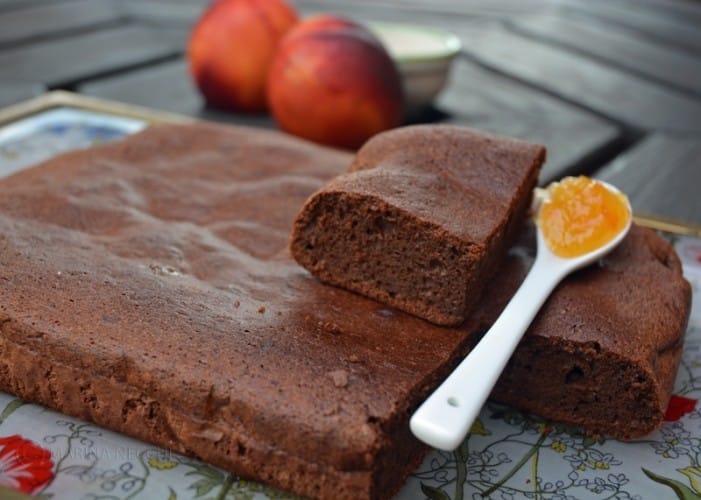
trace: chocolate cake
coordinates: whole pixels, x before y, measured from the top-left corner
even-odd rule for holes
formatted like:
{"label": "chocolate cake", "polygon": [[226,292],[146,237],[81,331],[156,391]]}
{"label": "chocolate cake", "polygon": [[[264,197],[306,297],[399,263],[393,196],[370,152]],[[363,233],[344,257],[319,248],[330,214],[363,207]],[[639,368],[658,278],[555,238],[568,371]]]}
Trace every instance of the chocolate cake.
{"label": "chocolate cake", "polygon": [[[319,283],[288,255],[289,230],[296,213],[309,196],[347,168],[353,157],[272,132],[201,124],[154,127],[121,142],[69,153],[0,181],[0,390],[184,454],[195,456],[242,476],[315,498],[388,498],[398,489],[428,450],[409,433],[409,415],[471,347],[498,314],[528,267],[528,245],[511,252],[473,315],[458,328],[442,328],[356,294]],[[585,425],[588,432],[628,438],[656,428],[669,397],[688,313],[690,291],[671,248],[651,231],[635,227],[624,244],[597,267],[585,269],[562,284],[532,328],[494,395],[500,400],[566,422]]]}
{"label": "chocolate cake", "polygon": [[[691,305],[691,286],[681,277],[681,263],[670,245],[650,230],[633,225],[630,233],[613,253],[598,263],[568,277],[551,296],[520,343],[491,395],[492,399],[555,421],[581,426],[591,434],[627,439],[644,436],[654,430],[662,421],[672,391],[683,346],[683,338]],[[510,272],[506,264],[501,277]]]}
{"label": "chocolate cake", "polygon": [[356,292],[441,325],[455,325],[463,322],[478,303],[485,285],[492,277],[516,231],[523,223],[545,154],[545,149],[541,146],[452,126],[419,125],[397,129],[377,135],[361,148],[347,174],[338,177],[310,198],[296,219],[292,236],[291,251],[296,260],[322,281]]}

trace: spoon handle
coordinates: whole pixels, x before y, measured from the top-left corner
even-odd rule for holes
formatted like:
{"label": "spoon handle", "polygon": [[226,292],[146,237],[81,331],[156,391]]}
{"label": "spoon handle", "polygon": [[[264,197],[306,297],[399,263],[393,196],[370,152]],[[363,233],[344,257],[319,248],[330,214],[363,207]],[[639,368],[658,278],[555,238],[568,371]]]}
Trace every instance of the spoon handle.
{"label": "spoon handle", "polygon": [[538,256],[521,286],[493,325],[469,354],[417,410],[410,419],[410,427],[416,437],[435,448],[452,451],[461,444],[522,336],[540,308],[562,277],[546,252],[538,252]]}

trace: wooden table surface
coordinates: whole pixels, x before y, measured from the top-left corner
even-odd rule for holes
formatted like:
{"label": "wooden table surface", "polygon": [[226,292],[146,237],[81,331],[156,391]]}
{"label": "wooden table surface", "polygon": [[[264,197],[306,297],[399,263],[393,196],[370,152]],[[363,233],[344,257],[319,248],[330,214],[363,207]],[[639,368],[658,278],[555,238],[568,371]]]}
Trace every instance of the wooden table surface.
{"label": "wooden table surface", "polygon": [[[698,193],[701,182],[701,2],[692,0],[356,0],[291,0],[301,13],[330,12],[348,15],[360,21],[384,20],[436,26],[451,30],[461,38],[464,49],[454,65],[448,85],[431,107],[418,120],[459,124],[545,143],[550,154],[541,179],[544,183],[567,174],[586,173],[611,181],[629,194],[636,212],[701,226],[701,204]],[[214,120],[275,128],[274,122],[266,115],[239,115],[207,109],[189,78],[184,51],[190,28],[208,3],[202,0],[0,0],[0,107],[52,90],[61,89]]]}

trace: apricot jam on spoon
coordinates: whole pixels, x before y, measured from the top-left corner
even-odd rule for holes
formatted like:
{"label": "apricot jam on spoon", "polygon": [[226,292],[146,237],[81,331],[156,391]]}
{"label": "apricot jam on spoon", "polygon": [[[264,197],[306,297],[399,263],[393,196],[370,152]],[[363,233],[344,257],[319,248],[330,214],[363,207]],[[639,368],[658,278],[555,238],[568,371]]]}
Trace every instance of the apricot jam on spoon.
{"label": "apricot jam on spoon", "polygon": [[451,452],[461,444],[522,336],[551,292],[566,275],[599,259],[613,249],[625,237],[632,223],[632,211],[627,197],[611,185],[584,177],[569,177],[548,186],[546,199],[541,203],[536,217],[537,233],[537,254],[534,264],[523,282],[494,324],[470,353],[416,411],[410,421],[411,430],[417,438],[436,448]]}

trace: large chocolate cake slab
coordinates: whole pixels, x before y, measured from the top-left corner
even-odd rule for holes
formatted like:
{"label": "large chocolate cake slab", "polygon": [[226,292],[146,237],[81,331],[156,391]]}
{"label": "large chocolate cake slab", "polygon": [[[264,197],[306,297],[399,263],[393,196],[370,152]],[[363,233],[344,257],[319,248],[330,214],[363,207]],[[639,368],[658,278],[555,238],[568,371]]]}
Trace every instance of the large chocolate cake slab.
{"label": "large chocolate cake slab", "polygon": [[[350,156],[270,132],[201,124],[156,127],[119,143],[64,155],[0,182],[0,389],[176,451],[196,456],[236,473],[308,496],[328,498],[383,498],[394,492],[421,459],[425,448],[409,434],[408,416],[490,323],[518,283],[528,259],[515,255],[489,288],[485,304],[460,328],[442,328],[340,289],[322,285],[291,259],[287,250],[291,221],[308,196],[349,166]],[[528,337],[549,336],[575,350],[591,344],[591,329],[597,330],[599,350],[616,357],[640,377],[618,402],[624,408],[637,401],[662,412],[669,396],[689,306],[689,291],[672,250],[651,232],[637,228],[601,269],[580,273],[594,287],[622,281],[632,288],[657,282],[640,314],[655,313],[634,342],[620,342],[601,319],[581,319],[591,308],[578,309],[577,301],[550,313],[562,316],[557,324],[545,319]],[[536,387],[549,360],[535,355],[529,365],[534,374],[524,382]],[[609,316],[631,316],[630,305],[612,303],[606,311]],[[577,324],[554,335],[574,312]],[[648,429],[659,424],[655,413]]]}

